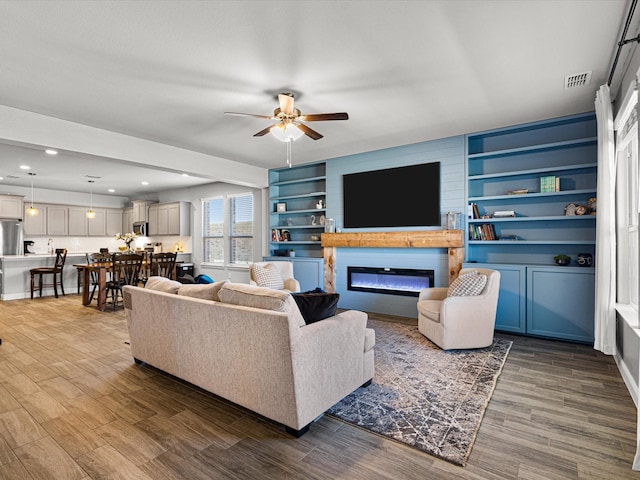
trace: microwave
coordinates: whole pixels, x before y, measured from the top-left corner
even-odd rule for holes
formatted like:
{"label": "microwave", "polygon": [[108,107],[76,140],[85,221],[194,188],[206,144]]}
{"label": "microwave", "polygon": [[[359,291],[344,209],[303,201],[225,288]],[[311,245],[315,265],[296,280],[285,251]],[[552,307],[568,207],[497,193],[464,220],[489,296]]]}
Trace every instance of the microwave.
{"label": "microwave", "polygon": [[139,236],[147,236],[148,228],[148,223],[146,222],[134,222],[133,225],[133,233]]}

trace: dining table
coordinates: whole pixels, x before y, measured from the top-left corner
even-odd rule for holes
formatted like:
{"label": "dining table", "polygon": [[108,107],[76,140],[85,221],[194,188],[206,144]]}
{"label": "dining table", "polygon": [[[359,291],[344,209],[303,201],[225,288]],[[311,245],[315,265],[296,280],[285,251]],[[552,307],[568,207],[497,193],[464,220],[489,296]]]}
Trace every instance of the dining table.
{"label": "dining table", "polygon": [[[87,306],[91,304],[91,294],[92,284],[91,273],[95,272],[97,276],[97,308],[102,311],[106,309],[107,290],[106,283],[107,272],[112,268],[112,262],[93,262],[84,264],[75,264],[73,265],[77,270],[82,279],[81,283],[82,287],[82,305]],[[176,261],[173,272],[172,278],[176,278],[176,268],[183,261]],[[147,264],[147,260],[144,260],[142,266],[143,272]]]}
{"label": "dining table", "polygon": [[111,262],[92,262],[94,263],[82,264],[75,264],[74,267],[78,269],[78,273],[82,273],[82,305],[86,306],[90,305],[92,284],[91,273],[95,272],[97,276],[97,291],[98,295],[97,300],[97,307],[102,311],[104,311],[106,307],[106,294],[107,290],[106,285],[106,271],[111,268]]}

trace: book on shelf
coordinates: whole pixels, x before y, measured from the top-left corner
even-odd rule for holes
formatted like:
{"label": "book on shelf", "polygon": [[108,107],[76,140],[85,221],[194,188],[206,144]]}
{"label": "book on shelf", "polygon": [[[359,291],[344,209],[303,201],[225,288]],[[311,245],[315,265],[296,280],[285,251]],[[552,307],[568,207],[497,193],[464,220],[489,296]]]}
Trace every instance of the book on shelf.
{"label": "book on shelf", "polygon": [[498,240],[493,224],[469,224],[469,240]]}
{"label": "book on shelf", "polygon": [[540,193],[553,192],[560,192],[560,178],[554,175],[540,177]]}
{"label": "book on shelf", "polygon": [[496,211],[492,214],[494,218],[499,218],[516,217],[515,211],[511,210],[507,210],[505,211]]}
{"label": "book on shelf", "polygon": [[526,194],[528,193],[528,189],[522,188],[523,189],[518,189],[508,190],[507,194],[508,193],[510,195],[519,195]]}
{"label": "book on shelf", "polygon": [[469,203],[468,208],[468,218],[473,219],[479,219],[480,217],[479,211],[478,207],[476,203]]}

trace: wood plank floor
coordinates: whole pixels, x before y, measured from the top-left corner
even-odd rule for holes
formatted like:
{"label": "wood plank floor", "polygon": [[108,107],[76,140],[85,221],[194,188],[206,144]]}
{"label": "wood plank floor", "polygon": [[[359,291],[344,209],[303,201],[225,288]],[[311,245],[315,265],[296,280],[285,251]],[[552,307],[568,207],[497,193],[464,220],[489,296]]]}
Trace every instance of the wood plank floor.
{"label": "wood plank floor", "polygon": [[[588,346],[506,335],[515,342],[485,415],[467,466],[459,467],[325,416],[311,426],[310,432],[298,440],[287,435],[281,426],[150,368],[134,365],[127,344],[128,336],[123,311],[101,313],[94,308],[81,306],[80,296],[70,295],[60,299],[50,298],[0,302],[0,456],[0,479],[156,479],[426,479],[617,479],[640,478],[631,468],[635,448],[636,410],[612,358],[601,355]],[[393,317],[375,316],[389,321]]]}

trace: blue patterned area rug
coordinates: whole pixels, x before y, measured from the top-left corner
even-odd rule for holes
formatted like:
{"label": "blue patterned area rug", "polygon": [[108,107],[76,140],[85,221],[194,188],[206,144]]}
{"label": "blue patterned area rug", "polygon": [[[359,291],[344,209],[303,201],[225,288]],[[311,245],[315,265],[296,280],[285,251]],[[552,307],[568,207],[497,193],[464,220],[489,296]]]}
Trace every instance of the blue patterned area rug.
{"label": "blue patterned area rug", "polygon": [[491,346],[484,349],[443,351],[428,340],[418,331],[417,327],[369,319],[368,326],[376,330],[375,363],[375,373],[373,382],[368,388],[360,388],[346,397],[327,411],[329,415],[386,437],[399,441],[460,466],[465,466],[486,408],[513,342],[497,338]]}

